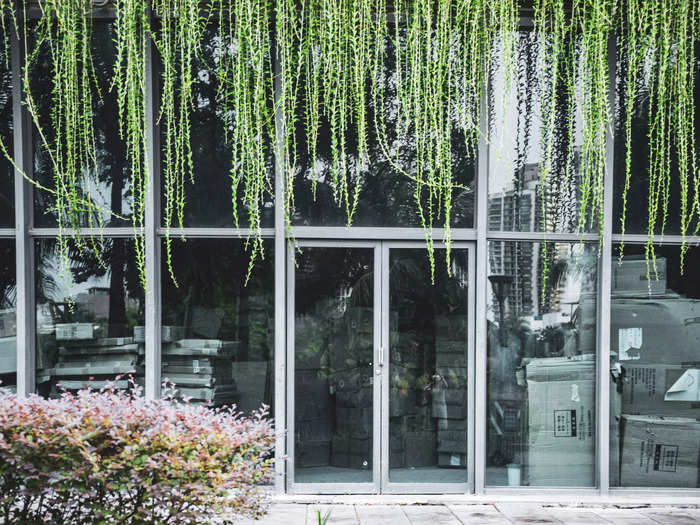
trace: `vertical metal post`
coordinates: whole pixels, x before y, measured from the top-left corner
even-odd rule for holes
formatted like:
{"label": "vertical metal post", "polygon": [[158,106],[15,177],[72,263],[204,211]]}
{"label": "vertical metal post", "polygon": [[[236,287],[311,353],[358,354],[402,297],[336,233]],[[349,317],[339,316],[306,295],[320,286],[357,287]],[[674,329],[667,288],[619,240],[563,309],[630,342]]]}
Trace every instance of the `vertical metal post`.
{"label": "vertical metal post", "polygon": [[487,139],[489,130],[487,102],[488,95],[485,91],[482,100],[480,130],[481,130],[478,147],[477,172],[477,196],[475,224],[477,233],[476,244],[476,270],[474,282],[476,287],[476,322],[474,327],[475,333],[475,368],[473,377],[475,378],[474,415],[475,427],[473,435],[474,475],[474,491],[478,494],[483,494],[485,485],[486,451],[487,393],[487,327],[485,315],[487,308],[488,242],[487,238],[488,218],[488,192],[489,150]]}
{"label": "vertical metal post", "polygon": [[14,173],[16,254],[16,301],[17,391],[19,395],[24,396],[35,391],[35,353],[36,349],[35,328],[34,247],[29,233],[33,218],[33,197],[32,184],[24,178],[33,176],[31,124],[30,117],[22,107],[22,63],[25,51],[22,47],[23,35],[14,32],[11,41],[12,96],[13,112],[13,153],[16,165]]}
{"label": "vertical metal post", "polygon": [[287,263],[285,227],[285,160],[284,141],[285,127],[284,116],[279,103],[282,96],[280,57],[276,56],[274,69],[275,117],[275,222],[274,255],[275,317],[275,350],[274,354],[275,386],[275,491],[279,494],[284,493],[286,489],[286,402],[286,289],[286,267]]}
{"label": "vertical metal post", "polygon": [[[144,221],[145,251],[146,260],[145,265],[147,287],[145,297],[145,394],[148,399],[160,397],[161,357],[161,322],[160,241],[157,233],[160,217],[160,166],[159,127],[157,123],[158,99],[158,79],[157,70],[154,66],[154,45],[150,40],[146,43],[145,58],[146,122],[146,158],[148,177],[145,200],[145,217]],[[152,13],[149,8],[149,20],[152,20]]]}
{"label": "vertical metal post", "polygon": [[597,321],[597,423],[598,429],[596,434],[598,438],[596,445],[597,455],[597,475],[598,487],[601,495],[607,495],[609,490],[610,425],[610,335],[611,295],[613,205],[614,137],[614,121],[616,58],[616,43],[614,33],[608,40],[609,88],[609,102],[610,119],[606,134],[606,144],[603,221],[602,244],[600,253],[597,308],[598,312]]}

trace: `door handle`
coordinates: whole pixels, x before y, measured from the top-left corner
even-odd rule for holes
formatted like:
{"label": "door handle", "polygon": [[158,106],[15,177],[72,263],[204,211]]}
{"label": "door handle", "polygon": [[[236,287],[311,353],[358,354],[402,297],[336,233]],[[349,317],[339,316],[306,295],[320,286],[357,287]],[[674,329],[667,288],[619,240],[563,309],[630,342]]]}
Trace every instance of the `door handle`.
{"label": "door handle", "polygon": [[377,366],[376,375],[380,375],[381,373],[381,369],[383,368],[384,364],[384,354],[383,347],[380,346],[378,349],[378,354],[376,362],[377,362]]}

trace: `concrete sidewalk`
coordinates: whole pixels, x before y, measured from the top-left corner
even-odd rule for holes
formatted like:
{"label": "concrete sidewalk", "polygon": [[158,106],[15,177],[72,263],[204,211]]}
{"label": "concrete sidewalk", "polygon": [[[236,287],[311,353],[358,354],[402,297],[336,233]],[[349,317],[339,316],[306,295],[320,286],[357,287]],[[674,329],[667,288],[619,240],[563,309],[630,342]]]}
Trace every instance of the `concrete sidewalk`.
{"label": "concrete sidewalk", "polygon": [[700,508],[673,506],[647,506],[632,508],[621,508],[613,506],[597,506],[575,507],[556,504],[516,503],[507,502],[491,504],[398,505],[336,504],[330,505],[277,503],[272,506],[268,515],[260,521],[243,521],[244,525],[318,525],[317,510],[323,515],[330,512],[328,525],[478,525],[564,524],[663,525],[691,525],[700,524]]}

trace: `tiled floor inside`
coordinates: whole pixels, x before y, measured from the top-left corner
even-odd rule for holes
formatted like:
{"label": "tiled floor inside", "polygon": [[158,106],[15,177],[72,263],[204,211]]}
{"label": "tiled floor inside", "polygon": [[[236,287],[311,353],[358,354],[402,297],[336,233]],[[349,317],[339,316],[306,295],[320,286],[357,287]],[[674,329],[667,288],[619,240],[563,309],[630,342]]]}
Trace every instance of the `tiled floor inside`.
{"label": "tiled floor inside", "polygon": [[700,524],[700,507],[641,506],[634,508],[621,508],[613,506],[600,506],[572,507],[553,504],[511,503],[452,505],[329,505],[276,503],[272,506],[268,515],[260,521],[242,521],[246,525],[319,525],[318,515],[324,516],[331,513],[327,525],[477,525],[565,524],[662,525],[691,525]]}

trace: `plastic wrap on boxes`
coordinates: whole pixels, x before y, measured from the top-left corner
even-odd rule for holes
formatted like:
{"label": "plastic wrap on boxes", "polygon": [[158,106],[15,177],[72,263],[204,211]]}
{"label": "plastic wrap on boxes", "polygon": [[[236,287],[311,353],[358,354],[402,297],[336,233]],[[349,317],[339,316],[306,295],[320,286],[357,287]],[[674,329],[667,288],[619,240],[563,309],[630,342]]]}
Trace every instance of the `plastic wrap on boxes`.
{"label": "plastic wrap on boxes", "polygon": [[638,415],[622,415],[622,438],[621,471],[620,475],[621,485],[627,487],[698,487],[698,481],[700,458],[700,422],[686,418],[661,417]]}

